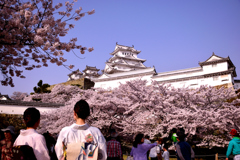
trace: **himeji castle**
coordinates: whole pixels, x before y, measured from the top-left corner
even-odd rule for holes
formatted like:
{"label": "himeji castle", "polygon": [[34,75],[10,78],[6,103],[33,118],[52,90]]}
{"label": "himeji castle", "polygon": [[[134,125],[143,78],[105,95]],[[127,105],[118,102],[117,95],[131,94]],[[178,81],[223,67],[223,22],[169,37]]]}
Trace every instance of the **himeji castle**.
{"label": "himeji castle", "polygon": [[99,69],[95,68],[97,67],[86,66],[86,67],[83,71],[82,73],[78,68],[77,70],[72,72],[73,73],[68,74],[68,80],[66,81],[74,80],[82,78],[94,79],[99,77],[100,75],[98,73]]}
{"label": "himeji castle", "polygon": [[[127,46],[116,44],[114,51],[109,54],[113,56],[108,60],[106,61],[104,71],[103,69],[101,75],[96,74],[97,69],[92,67],[92,72],[95,71],[95,75],[98,75],[92,77],[91,80],[95,82],[94,88],[114,89],[120,85],[121,82],[123,84],[127,81],[138,79],[147,80],[149,85],[153,80],[159,83],[170,83],[172,86],[177,88],[182,87],[189,87],[194,88],[202,86],[200,85],[217,86],[222,86],[229,87],[240,88],[240,80],[234,80],[234,77],[236,77],[236,68],[229,57],[224,58],[217,55],[213,53],[206,61],[198,63],[198,67],[178,70],[174,71],[167,72],[157,73],[155,67],[148,67],[143,64],[146,60],[138,57],[141,51],[135,49],[134,46]],[[70,75],[74,77],[72,73]]]}

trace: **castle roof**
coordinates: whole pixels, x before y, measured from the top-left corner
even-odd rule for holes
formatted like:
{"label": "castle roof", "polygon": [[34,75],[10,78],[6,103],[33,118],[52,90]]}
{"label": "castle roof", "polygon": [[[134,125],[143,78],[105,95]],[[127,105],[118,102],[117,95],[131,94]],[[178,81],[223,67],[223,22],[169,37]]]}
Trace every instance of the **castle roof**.
{"label": "castle roof", "polygon": [[117,59],[122,59],[131,60],[145,62],[146,60],[145,59],[141,59],[133,56],[131,55],[123,56],[115,55],[108,60],[111,61]]}
{"label": "castle roof", "polygon": [[128,78],[135,77],[139,77],[147,75],[155,75],[156,73],[156,71],[154,67],[150,67],[142,69],[141,69],[129,71],[127,72],[121,72],[113,74],[111,74],[103,73],[98,79],[94,80],[94,82],[98,82],[112,80],[119,79]]}
{"label": "castle roof", "polygon": [[77,70],[72,72],[73,73],[68,74],[69,77],[73,75],[83,75],[83,74],[78,68]]}
{"label": "castle roof", "polygon": [[129,46],[120,45],[116,43],[116,45],[115,50],[111,53],[110,54],[110,55],[114,55],[119,51],[129,51],[133,53],[140,54],[138,53],[142,52],[135,49],[134,50],[134,46],[131,47]]}
{"label": "castle roof", "polygon": [[86,64],[86,68],[82,71],[85,72],[88,70],[97,71],[101,70],[96,68],[96,67],[87,66]]}
{"label": "castle roof", "polygon": [[47,107],[58,108],[62,106],[64,106],[64,104],[50,103],[35,102],[31,102],[16,100],[0,100],[0,104],[6,105],[10,105],[23,106],[28,106],[43,107]]}

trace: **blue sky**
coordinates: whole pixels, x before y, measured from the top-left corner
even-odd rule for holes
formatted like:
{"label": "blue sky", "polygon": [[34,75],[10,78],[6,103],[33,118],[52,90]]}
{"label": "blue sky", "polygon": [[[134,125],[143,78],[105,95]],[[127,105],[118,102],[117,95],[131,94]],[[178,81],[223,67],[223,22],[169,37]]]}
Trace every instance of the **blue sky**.
{"label": "blue sky", "polygon": [[[69,35],[61,39],[66,42],[71,38],[78,37],[78,43],[87,47],[95,47],[93,52],[82,55],[76,49],[75,52],[84,59],[78,59],[71,53],[65,53],[65,57],[69,60],[65,63],[76,65],[72,70],[80,69],[81,71],[85,69],[86,65],[95,66],[99,69],[104,69],[105,63],[111,56],[110,54],[114,49],[116,43],[129,46],[134,45],[135,49],[140,50],[139,58],[146,59],[145,66],[150,67],[155,66],[157,73],[162,72],[190,68],[199,66],[198,63],[206,60],[211,56],[213,51],[217,55],[223,57],[229,56],[236,67],[237,75],[236,79],[240,79],[240,0],[79,0],[74,6],[74,8],[82,7],[84,11],[89,11],[95,9],[96,13],[89,16],[87,15],[78,21],[73,21],[75,28],[69,31]],[[55,65],[50,65],[46,67],[23,72],[26,77],[26,79],[14,78],[15,87],[0,86],[0,92],[11,96],[14,91],[26,92],[28,93],[33,92],[33,88],[40,79],[51,85],[67,81],[68,74],[72,72],[63,67],[59,67]],[[53,0],[56,3],[65,1]]]}

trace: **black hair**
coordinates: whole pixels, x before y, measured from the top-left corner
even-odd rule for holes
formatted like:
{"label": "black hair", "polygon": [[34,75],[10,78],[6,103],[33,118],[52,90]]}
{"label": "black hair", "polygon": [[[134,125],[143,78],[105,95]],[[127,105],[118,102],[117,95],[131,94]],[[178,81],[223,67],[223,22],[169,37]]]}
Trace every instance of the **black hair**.
{"label": "black hair", "polygon": [[0,131],[0,140],[3,140],[5,137],[4,133],[1,129]]}
{"label": "black hair", "polygon": [[185,134],[183,132],[179,131],[178,133],[177,131],[177,136],[179,137],[177,137],[180,141],[184,141],[185,139]]}
{"label": "black hair", "polygon": [[85,120],[90,114],[90,108],[88,104],[85,100],[81,100],[77,102],[74,107],[74,110],[78,117],[79,118],[83,119]]}
{"label": "black hair", "polygon": [[185,131],[184,128],[179,128],[179,131],[184,133],[185,135]]}
{"label": "black hair", "polygon": [[151,138],[147,135],[145,135],[145,138],[147,139]]}
{"label": "black hair", "polygon": [[24,116],[23,114],[24,121],[27,127],[32,127],[38,122],[40,118],[40,114],[39,110],[33,107],[31,107],[27,108],[24,112]]}
{"label": "black hair", "polygon": [[164,144],[163,147],[164,148],[167,150],[168,150],[168,144]]}
{"label": "black hair", "polygon": [[173,133],[176,133],[177,131],[176,127],[175,129],[174,127],[172,130]]}
{"label": "black hair", "polygon": [[138,134],[137,134],[133,143],[133,145],[136,149],[137,147],[138,144],[142,144],[144,142],[141,142],[141,141],[144,136],[145,135],[140,133]]}
{"label": "black hair", "polygon": [[48,131],[42,134],[44,136],[46,143],[47,148],[49,152],[48,151],[49,155],[50,157],[51,155],[51,151],[52,153],[51,149],[51,145],[55,145],[56,143],[55,139],[51,136],[51,135]]}

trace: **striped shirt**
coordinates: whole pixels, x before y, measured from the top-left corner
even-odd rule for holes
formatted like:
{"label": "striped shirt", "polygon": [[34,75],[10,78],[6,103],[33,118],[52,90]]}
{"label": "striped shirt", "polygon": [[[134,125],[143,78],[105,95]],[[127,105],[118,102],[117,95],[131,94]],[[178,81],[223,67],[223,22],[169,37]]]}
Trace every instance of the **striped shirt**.
{"label": "striped shirt", "polygon": [[118,158],[122,159],[122,153],[121,146],[120,142],[116,141],[115,139],[111,139],[111,140],[107,142],[107,156],[110,157],[120,157]]}

